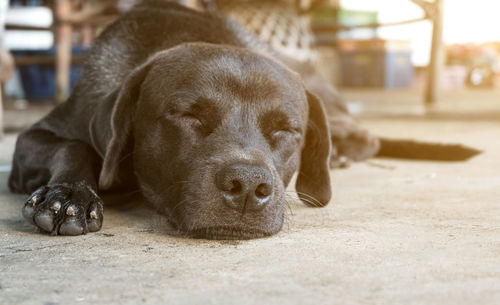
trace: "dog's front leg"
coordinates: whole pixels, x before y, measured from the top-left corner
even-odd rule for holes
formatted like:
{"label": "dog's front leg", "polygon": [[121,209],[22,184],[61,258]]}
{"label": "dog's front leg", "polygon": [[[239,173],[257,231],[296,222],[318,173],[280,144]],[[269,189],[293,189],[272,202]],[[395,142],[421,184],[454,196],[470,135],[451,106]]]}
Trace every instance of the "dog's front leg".
{"label": "dog's front leg", "polygon": [[90,146],[82,141],[62,139],[47,131],[41,130],[29,130],[19,136],[14,156],[12,172],[8,183],[13,192],[32,193],[23,207],[23,216],[30,222],[45,231],[49,232],[53,235],[78,235],[93,231],[97,231],[101,228],[103,219],[103,206],[102,201],[96,193],[97,187],[97,179],[101,164],[100,158]]}

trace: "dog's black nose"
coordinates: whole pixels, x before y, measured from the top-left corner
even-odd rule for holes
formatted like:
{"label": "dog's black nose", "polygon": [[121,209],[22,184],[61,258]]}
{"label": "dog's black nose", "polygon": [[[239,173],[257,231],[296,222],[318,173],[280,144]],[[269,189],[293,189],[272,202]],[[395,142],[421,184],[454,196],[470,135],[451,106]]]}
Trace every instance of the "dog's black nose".
{"label": "dog's black nose", "polygon": [[273,189],[273,179],[269,170],[261,166],[245,164],[232,164],[225,167],[216,174],[216,185],[222,192],[225,204],[231,208],[241,211],[243,214],[247,211],[255,211],[262,210],[270,201]]}

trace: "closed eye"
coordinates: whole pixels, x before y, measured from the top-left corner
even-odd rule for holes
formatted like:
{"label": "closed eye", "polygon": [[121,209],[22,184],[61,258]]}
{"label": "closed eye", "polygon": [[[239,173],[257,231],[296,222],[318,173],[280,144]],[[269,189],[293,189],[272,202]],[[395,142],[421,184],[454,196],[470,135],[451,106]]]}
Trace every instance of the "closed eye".
{"label": "closed eye", "polygon": [[292,140],[299,141],[301,138],[301,133],[299,129],[293,128],[283,128],[281,129],[275,130],[269,135],[269,139],[272,146],[276,146],[280,141],[290,139],[288,140]]}
{"label": "closed eye", "polygon": [[186,112],[181,115],[181,117],[185,119],[197,121],[201,123],[202,123],[201,119],[195,114],[190,112]]}
{"label": "closed eye", "polygon": [[181,117],[186,120],[190,121],[195,124],[199,131],[205,136],[209,135],[220,124],[221,120],[220,113],[214,101],[202,98],[198,98],[186,111],[182,113]]}
{"label": "closed eye", "polygon": [[263,134],[265,135],[272,147],[276,147],[280,141],[288,139],[300,140],[302,132],[300,127],[297,126],[291,118],[281,110],[274,110],[265,114],[261,119],[260,123]]}
{"label": "closed eye", "polygon": [[270,133],[272,134],[270,135],[277,136],[288,134],[300,134],[300,130],[297,128],[292,127],[288,126],[284,126],[282,127],[278,127]]}

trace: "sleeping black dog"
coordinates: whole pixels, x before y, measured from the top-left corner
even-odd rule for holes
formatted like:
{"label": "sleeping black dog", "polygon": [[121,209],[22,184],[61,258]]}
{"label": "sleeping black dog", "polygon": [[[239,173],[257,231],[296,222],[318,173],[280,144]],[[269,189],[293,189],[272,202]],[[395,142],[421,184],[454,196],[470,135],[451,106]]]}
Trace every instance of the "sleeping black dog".
{"label": "sleeping black dog", "polygon": [[299,75],[271,57],[253,50],[250,35],[230,21],[161,1],[144,1],[118,19],[105,30],[90,51],[80,80],[69,99],[20,136],[17,143],[9,184],[12,191],[32,194],[23,208],[24,218],[53,235],[77,235],[100,230],[103,220],[103,204],[98,194],[103,191],[118,192],[139,188],[146,200],[167,217],[173,226],[190,236],[209,238],[253,238],[271,235],[279,231],[283,224],[284,191],[293,174],[298,171],[296,187],[299,197],[310,206],[323,206],[329,203],[331,194],[328,164],[330,141],[325,113],[319,100],[305,89]]}

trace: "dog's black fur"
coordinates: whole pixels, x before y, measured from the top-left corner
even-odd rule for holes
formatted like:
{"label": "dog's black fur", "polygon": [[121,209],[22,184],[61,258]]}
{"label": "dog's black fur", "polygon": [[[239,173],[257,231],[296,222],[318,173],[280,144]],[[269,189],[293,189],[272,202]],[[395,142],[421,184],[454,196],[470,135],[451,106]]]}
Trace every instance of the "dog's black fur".
{"label": "dog's black fur", "polygon": [[251,50],[253,38],[241,28],[228,20],[161,1],[144,1],[108,27],[90,50],[81,79],[68,100],[20,136],[17,143],[9,184],[12,191],[32,194],[23,209],[24,216],[35,225],[55,235],[77,235],[100,229],[103,221],[103,204],[97,192],[141,189],[144,197],[159,211],[166,214],[173,225],[188,235],[209,238],[251,238],[271,235],[279,231],[283,222],[284,190],[294,172],[299,171],[296,187],[300,198],[312,206],[324,206],[329,202],[331,195],[328,161],[330,150],[329,132],[324,110],[319,100],[305,89],[298,75],[273,58]]}

